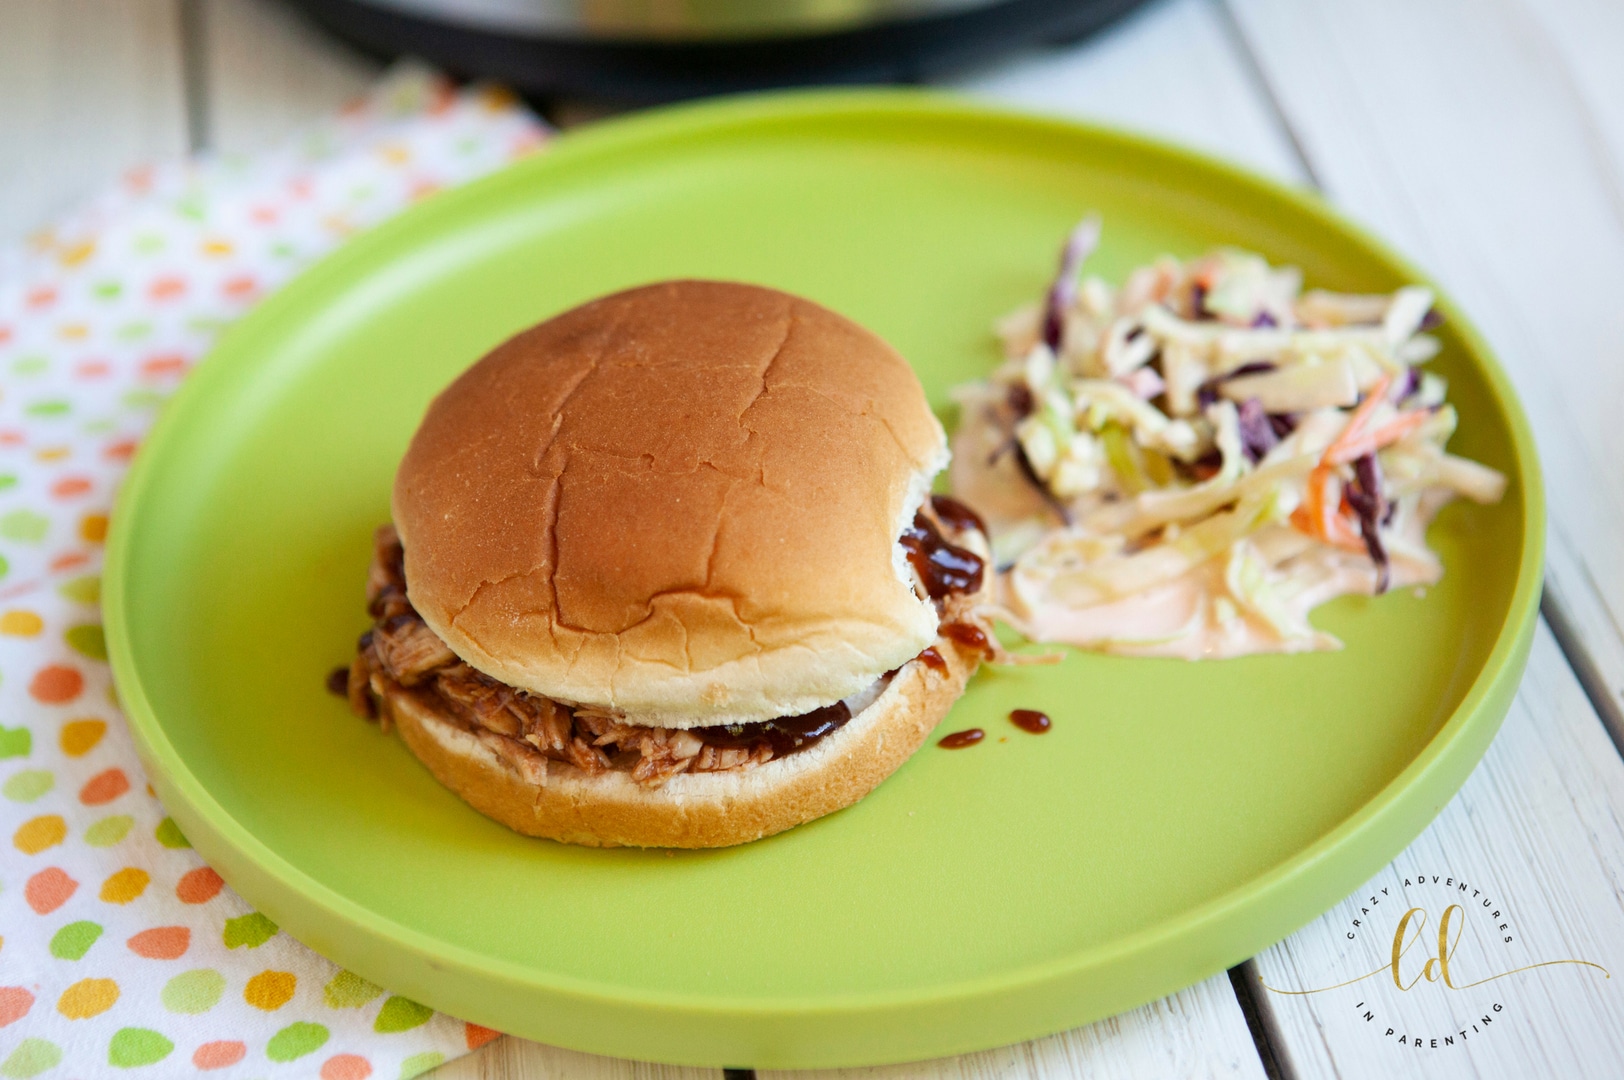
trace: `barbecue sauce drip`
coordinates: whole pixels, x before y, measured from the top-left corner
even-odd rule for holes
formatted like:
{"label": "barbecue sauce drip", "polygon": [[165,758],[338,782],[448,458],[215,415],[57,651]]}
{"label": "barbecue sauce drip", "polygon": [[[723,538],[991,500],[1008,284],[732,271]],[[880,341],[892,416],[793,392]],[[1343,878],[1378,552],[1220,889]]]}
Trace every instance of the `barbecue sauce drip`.
{"label": "barbecue sauce drip", "polygon": [[1010,722],[1022,730],[1032,734],[1042,734],[1050,730],[1052,726],[1052,721],[1045,713],[1036,710],[1022,709],[1015,709],[1009,715]]}
{"label": "barbecue sauce drip", "polygon": [[973,624],[962,622],[945,623],[940,628],[941,635],[967,647],[977,649],[989,656],[993,654],[994,650],[987,633]]}
{"label": "barbecue sauce drip", "polygon": [[946,495],[931,495],[931,506],[938,519],[954,530],[960,532],[973,530],[986,535],[987,531],[984,521],[974,510],[958,500]]}
{"label": "barbecue sauce drip", "polygon": [[958,749],[968,747],[980,742],[985,736],[985,732],[978,727],[948,734],[938,741],[938,745],[945,749]]}
{"label": "barbecue sauce drip", "polygon": [[948,542],[933,522],[921,512],[902,534],[899,540],[931,599],[939,599],[953,592],[975,592],[981,587],[984,571],[984,561],[973,553]]}
{"label": "barbecue sauce drip", "polygon": [[700,727],[689,730],[708,744],[725,748],[748,748],[764,740],[771,746],[776,759],[807,748],[820,739],[836,731],[851,719],[852,714],[848,706],[842,701],[799,716],[745,724]]}
{"label": "barbecue sauce drip", "polygon": [[925,649],[919,654],[917,659],[929,668],[943,674],[948,672],[947,662],[933,645]]}

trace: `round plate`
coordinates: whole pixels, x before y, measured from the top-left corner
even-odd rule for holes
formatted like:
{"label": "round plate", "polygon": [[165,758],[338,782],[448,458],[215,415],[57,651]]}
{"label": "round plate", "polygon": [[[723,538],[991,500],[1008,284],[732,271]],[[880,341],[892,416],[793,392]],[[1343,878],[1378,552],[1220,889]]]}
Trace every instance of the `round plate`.
{"label": "round plate", "polygon": [[[989,732],[978,747],[950,752],[930,744],[861,804],[774,838],[715,852],[591,850],[524,838],[478,815],[437,784],[396,739],[353,717],[322,685],[366,626],[362,589],[373,527],[386,520],[392,471],[431,395],[485,351],[518,329],[607,290],[679,275],[740,279],[803,293],[874,328],[913,361],[934,403],[996,363],[991,320],[1042,293],[1064,232],[1087,210],[1104,214],[1104,243],[1089,268],[1112,279],[1156,255],[1234,243],[1302,267],[1311,286],[1387,291],[1420,276],[1309,197],[1144,139],[903,92],[783,94],[651,113],[563,137],[547,153],[420,207],[350,244],[234,327],[165,413],[127,479],[109,546],[106,620],[120,692],[158,792],[189,838],[237,890],[296,937],[368,978],[455,1015],[542,1041],[618,1056],[691,1063],[799,1067],[909,1060],[1022,1040],[1124,1010],[1209,976],[1278,940],[1344,896],[1405,846],[1454,793],[1491,739],[1513,696],[1532,637],[1540,580],[1544,509],[1531,437],[1506,381],[1481,342],[1447,302],[1440,371],[1463,420],[1451,448],[1510,474],[1501,505],[1451,505],[1431,532],[1448,574],[1429,594],[1340,599],[1315,618],[1347,643],[1342,652],[1203,663],[1072,654],[1059,666],[984,671],[943,725]],[[1005,719],[1016,706],[1048,711],[1054,730],[1029,736]]]}

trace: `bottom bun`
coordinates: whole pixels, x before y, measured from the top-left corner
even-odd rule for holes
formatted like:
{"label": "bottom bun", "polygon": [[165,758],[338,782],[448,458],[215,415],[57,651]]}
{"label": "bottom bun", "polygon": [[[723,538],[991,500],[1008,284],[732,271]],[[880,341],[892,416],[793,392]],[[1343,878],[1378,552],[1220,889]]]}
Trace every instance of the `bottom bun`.
{"label": "bottom bun", "polygon": [[900,766],[923,744],[963,691],[982,654],[943,638],[934,644],[945,671],[915,659],[900,669],[877,699],[833,733],[804,750],[759,765],[720,772],[675,775],[657,787],[644,787],[620,769],[591,774],[565,763],[548,760],[542,782],[532,782],[465,728],[441,715],[421,698],[391,686],[380,705],[414,755],[444,784],[475,809],[521,833],[587,846],[702,848],[731,846],[771,835],[856,803]]}

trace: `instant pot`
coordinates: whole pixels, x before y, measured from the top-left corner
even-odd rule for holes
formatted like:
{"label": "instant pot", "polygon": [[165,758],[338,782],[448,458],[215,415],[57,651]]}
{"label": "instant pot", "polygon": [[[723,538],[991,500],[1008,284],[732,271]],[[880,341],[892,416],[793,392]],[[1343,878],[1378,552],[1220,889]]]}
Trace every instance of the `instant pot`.
{"label": "instant pot", "polygon": [[497,79],[533,96],[577,96],[632,104],[725,92],[812,83],[911,82],[1015,48],[1078,39],[1117,18],[1143,0],[287,0],[317,22],[366,51],[387,56],[418,55],[462,76]]}

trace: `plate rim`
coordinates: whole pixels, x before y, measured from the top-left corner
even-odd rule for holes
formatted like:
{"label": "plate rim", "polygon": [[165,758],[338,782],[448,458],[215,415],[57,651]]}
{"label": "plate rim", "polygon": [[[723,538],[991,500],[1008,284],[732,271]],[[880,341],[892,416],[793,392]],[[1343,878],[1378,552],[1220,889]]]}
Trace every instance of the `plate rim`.
{"label": "plate rim", "polygon": [[[1036,114],[930,89],[817,89],[742,95],[649,110],[556,137],[548,150],[471,183],[434,196],[337,248],[288,282],[228,329],[162,410],[119,489],[105,550],[103,617],[118,697],[143,764],[172,812],[212,865],[231,864],[239,871],[233,886],[247,899],[295,896],[350,932],[429,964],[590,1006],[650,1011],[736,1022],[846,1017],[879,1011],[902,1013],[1067,983],[1093,970],[1198,937],[1216,925],[1247,919],[1272,900],[1291,911],[1288,928],[1248,934],[1248,956],[1295,931],[1397,855],[1436,816],[1433,808],[1412,828],[1418,791],[1446,803],[1475,766],[1500,725],[1521,677],[1538,619],[1545,539],[1545,496],[1532,429],[1507,376],[1486,341],[1446,293],[1410,262],[1316,194],[1166,140],[1106,125]],[[1460,702],[1403,769],[1336,827],[1268,870],[1207,901],[1112,941],[1047,960],[930,987],[758,1000],[647,990],[552,973],[455,945],[375,913],[298,869],[254,836],[213,798],[176,750],[147,694],[133,656],[128,560],[138,527],[142,492],[153,484],[171,443],[213,388],[254,357],[251,342],[259,327],[275,321],[436,217],[449,218],[513,184],[542,184],[547,174],[687,136],[793,123],[886,121],[898,119],[968,124],[1119,149],[1209,174],[1269,200],[1282,201],[1318,225],[1341,234],[1414,281],[1428,284],[1511,431],[1511,451],[1523,507],[1522,551],[1504,625]],[[1004,1023],[997,1038],[974,1037],[930,1054],[967,1050],[1058,1030],[1041,1024],[1023,1033]],[[796,1055],[762,1064],[841,1065],[918,1058],[912,1049],[906,1058]],[[627,1051],[552,1035],[548,1041],[624,1056]],[[716,1057],[647,1053],[654,1060],[714,1064]],[[1357,879],[1325,868],[1328,863],[1359,868]],[[1141,999],[1152,1000],[1197,980],[1187,980]],[[1202,962],[1203,978],[1229,965]],[[331,934],[314,933],[300,939],[331,942]],[[1388,852],[1394,830],[1406,839]]]}

